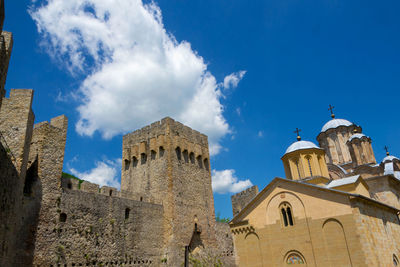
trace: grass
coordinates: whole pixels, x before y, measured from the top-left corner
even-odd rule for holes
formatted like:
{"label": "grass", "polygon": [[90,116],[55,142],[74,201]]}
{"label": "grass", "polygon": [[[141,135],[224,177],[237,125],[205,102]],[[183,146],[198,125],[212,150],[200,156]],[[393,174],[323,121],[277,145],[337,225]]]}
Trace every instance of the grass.
{"label": "grass", "polygon": [[80,189],[81,184],[84,180],[81,179],[71,174],[64,172],[62,172],[62,177],[65,178],[69,178],[78,180],[79,182],[78,188]]}

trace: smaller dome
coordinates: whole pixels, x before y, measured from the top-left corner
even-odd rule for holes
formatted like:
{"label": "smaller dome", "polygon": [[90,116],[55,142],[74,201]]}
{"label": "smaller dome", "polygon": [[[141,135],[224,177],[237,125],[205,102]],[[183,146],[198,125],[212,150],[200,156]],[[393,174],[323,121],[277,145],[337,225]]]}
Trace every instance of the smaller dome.
{"label": "smaller dome", "polygon": [[286,151],[285,154],[287,154],[298,150],[314,148],[321,149],[318,146],[313,143],[309,141],[297,141],[289,146]]}
{"label": "smaller dome", "polygon": [[322,127],[321,132],[324,132],[330,129],[334,129],[341,126],[350,126],[354,124],[349,121],[344,119],[333,119],[329,121]]}
{"label": "smaller dome", "polygon": [[348,142],[350,142],[354,139],[360,139],[364,137],[369,138],[369,137],[361,133],[355,133],[357,134],[353,134],[348,140]]}
{"label": "smaller dome", "polygon": [[389,162],[391,162],[395,159],[400,160],[398,158],[394,156],[389,155],[385,157],[382,161],[382,163]]}

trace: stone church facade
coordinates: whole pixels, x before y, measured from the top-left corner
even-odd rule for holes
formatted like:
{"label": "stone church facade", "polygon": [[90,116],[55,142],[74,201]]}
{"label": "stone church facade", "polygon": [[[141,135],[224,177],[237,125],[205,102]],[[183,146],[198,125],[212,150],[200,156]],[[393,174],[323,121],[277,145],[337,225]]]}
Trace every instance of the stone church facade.
{"label": "stone church facade", "polygon": [[260,193],[257,187],[250,188],[231,197],[234,217],[230,223],[237,255],[236,261],[239,266],[286,266],[290,265],[311,266],[399,266],[400,248],[400,222],[399,218],[400,200],[400,160],[388,154],[380,163],[376,163],[371,143],[371,138],[362,133],[362,128],[346,120],[338,119],[332,113],[332,119],[325,124],[317,138],[319,146],[300,138],[288,148],[282,158],[286,178],[274,178]]}

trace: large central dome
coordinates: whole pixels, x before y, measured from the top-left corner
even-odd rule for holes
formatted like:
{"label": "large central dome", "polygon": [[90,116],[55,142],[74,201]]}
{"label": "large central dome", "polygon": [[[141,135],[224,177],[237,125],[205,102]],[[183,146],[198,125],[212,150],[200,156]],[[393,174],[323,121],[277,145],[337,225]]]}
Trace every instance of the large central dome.
{"label": "large central dome", "polygon": [[322,127],[321,132],[324,132],[330,129],[334,129],[341,126],[350,126],[354,124],[349,121],[344,119],[333,119],[329,121]]}

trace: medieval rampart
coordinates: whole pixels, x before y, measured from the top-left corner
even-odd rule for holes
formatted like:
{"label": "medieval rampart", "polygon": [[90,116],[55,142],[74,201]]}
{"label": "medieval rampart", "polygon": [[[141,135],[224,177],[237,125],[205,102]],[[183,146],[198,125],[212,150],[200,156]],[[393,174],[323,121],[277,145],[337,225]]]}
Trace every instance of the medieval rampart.
{"label": "medieval rampart", "polygon": [[259,191],[257,186],[253,186],[236,194],[231,196],[231,200],[232,206],[233,216],[236,216],[252,199],[257,195]]}

